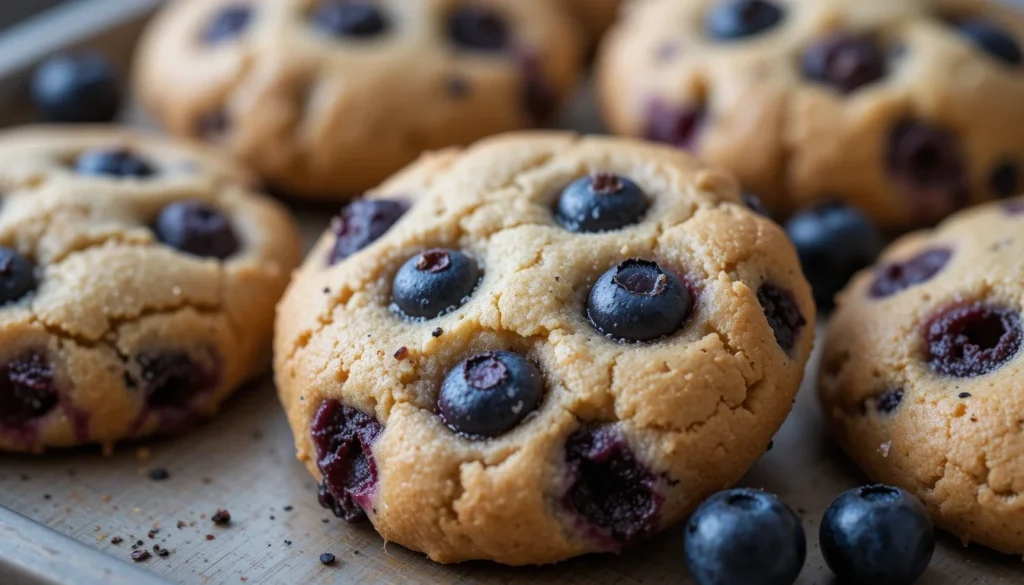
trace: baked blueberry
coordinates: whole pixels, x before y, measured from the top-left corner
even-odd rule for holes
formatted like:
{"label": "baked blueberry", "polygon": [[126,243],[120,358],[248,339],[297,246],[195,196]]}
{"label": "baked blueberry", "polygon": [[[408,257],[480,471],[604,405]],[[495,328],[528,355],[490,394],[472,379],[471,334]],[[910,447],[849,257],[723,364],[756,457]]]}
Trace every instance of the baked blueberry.
{"label": "baked blueberry", "polygon": [[370,506],[370,500],[377,488],[377,469],[371,447],[383,431],[382,425],[373,418],[336,400],[326,400],[320,404],[311,424],[311,438],[316,449],[317,465],[323,477],[319,492],[319,501],[322,506],[331,510],[338,517],[350,522],[355,522],[365,518],[365,512]]}
{"label": "baked blueberry", "polygon": [[951,250],[944,248],[932,248],[923,251],[905,261],[889,263],[879,268],[869,291],[870,296],[874,298],[882,298],[890,296],[929,280],[943,270],[953,255]]}
{"label": "baked blueberry", "polygon": [[146,403],[150,408],[158,410],[190,410],[196,398],[202,395],[213,391],[219,382],[219,373],[208,367],[201,365],[185,352],[173,351],[156,353],[144,353],[136,356],[141,378],[134,386],[140,387],[146,396]]}
{"label": "baked blueberry", "polygon": [[847,491],[834,500],[826,511],[820,526],[819,541],[826,562],[841,582],[881,585],[908,585],[914,583],[926,570],[933,554],[935,539],[933,524],[923,504],[915,497],[902,489],[881,485],[872,485]]}
{"label": "baked blueberry", "polygon": [[376,36],[385,33],[389,27],[389,22],[381,7],[373,3],[361,0],[321,0],[314,9],[312,16],[313,22],[321,29],[334,36],[363,38]]}
{"label": "baked blueberry", "polygon": [[515,353],[504,351],[482,353],[461,362],[446,377],[439,392],[438,406],[441,417],[452,430],[474,438],[495,437],[512,429],[537,408],[543,396],[544,386],[540,372],[529,360]]}
{"label": "baked blueberry", "polygon": [[662,269],[655,262],[630,258],[604,273],[595,283],[590,291],[587,308],[588,317],[595,328],[602,333],[616,339],[628,341],[648,341],[669,335],[680,329],[692,311],[694,300],[690,292],[677,275]]}
{"label": "baked blueberry", "polygon": [[887,69],[886,52],[872,35],[853,35],[840,33],[825,38],[813,44],[805,50],[801,58],[801,68],[805,78],[833,86],[845,94],[884,77]]}
{"label": "baked blueberry", "polygon": [[784,19],[784,13],[781,7],[772,2],[765,0],[726,0],[715,4],[705,19],[705,30],[711,38],[724,41],[740,39],[760,34],[778,25]]}
{"label": "baked blueberry", "polygon": [[411,258],[400,268],[393,281],[392,300],[397,307],[406,317],[429,319],[442,315],[463,304],[475,288],[480,278],[480,271],[475,260],[463,252],[446,249],[431,249]]}
{"label": "baked blueberry", "polygon": [[33,100],[46,121],[66,123],[109,123],[116,117],[122,103],[122,93],[117,73],[112,63],[101,54],[90,52],[57,55],[45,61],[35,72],[31,82]]}
{"label": "baked blueberry", "polygon": [[244,3],[237,3],[224,6],[218,10],[208,22],[202,32],[202,40],[208,44],[216,44],[226,42],[243,34],[250,24],[254,13],[251,5]]}
{"label": "baked blueberry", "polygon": [[899,122],[890,133],[885,163],[890,178],[896,183],[916,217],[921,221],[931,221],[939,219],[964,206],[968,199],[967,164],[955,136],[947,130],[919,121],[907,119]]}
{"label": "baked blueberry", "polygon": [[448,35],[456,45],[468,49],[482,51],[502,51],[508,46],[510,39],[510,33],[506,20],[499,14],[485,7],[466,5],[455,10],[449,15],[447,23]]}
{"label": "baked blueberry", "polygon": [[1017,355],[1021,346],[1022,336],[1020,311],[979,302],[954,305],[942,311],[929,322],[925,332],[927,344],[927,360],[930,366],[940,374],[963,378],[983,375],[992,372]]}
{"label": "baked blueberry", "polygon": [[18,252],[10,248],[0,247],[0,306],[15,302],[19,300],[36,288],[37,284],[33,264]]}
{"label": "baked blueberry", "polygon": [[160,241],[178,250],[195,256],[224,259],[235,253],[239,247],[237,238],[229,220],[222,212],[199,201],[179,201],[167,205],[160,213],[155,224],[155,232]]}
{"label": "baked blueberry", "polygon": [[756,296],[763,309],[767,321],[773,332],[778,345],[788,354],[795,347],[798,336],[807,322],[791,293],[771,283],[764,283],[758,290]]}
{"label": "baked blueberry", "polygon": [[648,140],[666,143],[684,150],[696,150],[699,132],[705,117],[704,106],[693,106],[685,107],[671,105],[659,99],[653,99],[647,102],[645,117],[646,121],[644,135]]}
{"label": "baked blueberry", "polygon": [[612,425],[584,425],[567,439],[565,456],[569,485],[562,504],[576,515],[590,537],[600,541],[610,550],[616,550],[641,538],[654,530],[664,498],[657,491],[658,477],[637,459],[619,431]]}
{"label": "baked blueberry", "polygon": [[686,528],[685,557],[691,575],[699,585],[792,585],[798,577],[806,559],[806,537],[799,517],[784,503],[772,494],[752,489],[733,489],[715,494],[702,503],[690,518]]}
{"label": "baked blueberry", "polygon": [[157,172],[150,162],[126,148],[121,147],[92,149],[84,152],[75,160],[75,169],[77,173],[90,176],[108,176],[124,178],[145,178],[153,175]]}
{"label": "baked blueberry", "polygon": [[328,258],[328,264],[333,265],[366,247],[384,234],[402,217],[409,207],[405,201],[384,199],[358,200],[346,206],[331,225],[331,230],[336,239]]}
{"label": "baked blueberry", "polygon": [[11,361],[0,365],[0,427],[23,428],[32,421],[40,419],[58,406],[59,396],[54,377],[52,364],[39,352],[28,352]]}
{"label": "baked blueberry", "polygon": [[1022,62],[1022,51],[1019,43],[1013,34],[991,22],[979,19],[969,19],[955,23],[957,30],[962,35],[980,49],[1003,63],[1014,66],[1019,66]]}
{"label": "baked blueberry", "polygon": [[650,202],[641,188],[629,179],[610,172],[599,172],[590,176],[579,179],[571,183],[561,193],[556,204],[556,218],[563,227],[574,232],[599,232],[615,230],[639,222],[649,207]]}
{"label": "baked blueberry", "polygon": [[830,310],[834,304],[834,297],[857,272],[873,264],[885,245],[884,239],[880,231],[866,215],[854,208],[839,204],[827,204],[822,206],[801,211],[790,218],[785,227],[788,235],[796,248],[805,274],[812,287],[816,305],[823,311]]}
{"label": "baked blueberry", "polygon": [[992,171],[989,176],[989,186],[995,195],[999,198],[1008,198],[1020,194],[1020,176],[1018,165],[1014,162],[1010,160],[1005,160],[997,165]]}

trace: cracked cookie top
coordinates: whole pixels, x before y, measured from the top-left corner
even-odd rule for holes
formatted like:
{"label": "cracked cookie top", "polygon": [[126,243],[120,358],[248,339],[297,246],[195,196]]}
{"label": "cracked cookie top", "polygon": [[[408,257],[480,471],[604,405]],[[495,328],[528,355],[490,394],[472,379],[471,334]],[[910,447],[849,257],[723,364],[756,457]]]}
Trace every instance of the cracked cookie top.
{"label": "cracked cookie top", "polygon": [[240,383],[258,372],[268,355],[274,306],[300,256],[297,229],[286,212],[277,204],[250,191],[248,174],[207,150],[112,127],[38,127],[0,134],[0,339],[0,450],[30,451],[92,443],[108,446],[119,440],[173,432],[212,412]]}
{"label": "cracked cookie top", "polygon": [[[635,141],[554,133],[526,133],[488,139],[469,148],[428,155],[368,195],[358,212],[345,212],[316,245],[280,304],[275,341],[275,375],[296,439],[298,455],[321,482],[320,502],[348,520],[368,516],[381,535],[443,562],[485,558],[515,565],[550,562],[589,552],[618,550],[680,520],[710,493],[737,480],[761,454],[789,410],[813,341],[814,307],[793,248],[778,225],[745,208],[734,180],[674,149]],[[376,239],[349,236],[361,225],[373,225]],[[371,209],[382,211],[376,223],[362,220]],[[338,260],[339,247],[351,252]]]}
{"label": "cracked cookie top", "polygon": [[296,197],[343,200],[374,186],[416,158],[424,150],[464,144],[495,133],[531,126],[550,119],[574,87],[582,54],[581,35],[564,8],[548,0],[256,0],[181,0],[167,7],[141,43],[135,73],[137,91],[143,103],[173,133],[215,142],[258,171],[274,188]]}
{"label": "cracked cookie top", "polygon": [[1006,553],[1024,553],[1024,514],[1017,502],[1024,489],[1024,416],[1024,335],[1021,284],[1024,279],[1021,198],[981,206],[954,216],[934,230],[911,234],[893,244],[874,267],[859,274],[838,297],[839,306],[830,324],[821,366],[820,391],[826,413],[841,444],[873,479],[902,487],[922,498],[940,525],[967,541],[976,541]]}

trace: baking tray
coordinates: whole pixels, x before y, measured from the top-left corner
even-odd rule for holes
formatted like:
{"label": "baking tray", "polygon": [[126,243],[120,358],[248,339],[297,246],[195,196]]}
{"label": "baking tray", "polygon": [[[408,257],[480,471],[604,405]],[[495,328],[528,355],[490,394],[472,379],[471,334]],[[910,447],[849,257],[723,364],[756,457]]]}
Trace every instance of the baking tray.
{"label": "baking tray", "polygon": [[[678,526],[620,555],[593,555],[546,567],[510,568],[482,561],[448,566],[433,564],[422,555],[383,541],[368,525],[348,526],[317,506],[315,482],[294,458],[291,432],[276,399],[269,375],[239,391],[217,418],[183,437],[118,447],[112,456],[103,456],[97,448],[76,449],[40,457],[0,456],[0,585],[148,585],[152,583],[251,583],[284,585],[334,583],[453,583],[518,584],[554,582],[579,585],[689,583],[683,566],[683,529]],[[801,514],[808,537],[808,559],[799,582],[803,585],[833,583],[815,542],[821,513],[836,494],[866,481],[827,438],[813,393],[817,359],[813,359],[793,413],[774,440],[774,445],[740,483],[776,492]],[[25,75],[42,57],[70,47],[93,46],[114,57],[125,72],[140,29],[160,0],[77,0],[0,35],[0,126],[32,120]],[[1002,556],[977,546],[967,548],[944,534],[922,585],[1024,583],[1024,567],[1019,558]],[[589,132],[600,131],[591,97],[584,88],[559,125]],[[308,245],[329,221],[330,212],[320,208],[297,207]],[[139,541],[149,550],[155,544],[171,552],[131,565],[130,554]],[[219,509],[231,511],[231,525],[217,528],[209,518]],[[337,557],[335,565],[322,566],[318,556],[328,551]],[[167,470],[169,477],[161,482],[148,477],[153,469]]]}

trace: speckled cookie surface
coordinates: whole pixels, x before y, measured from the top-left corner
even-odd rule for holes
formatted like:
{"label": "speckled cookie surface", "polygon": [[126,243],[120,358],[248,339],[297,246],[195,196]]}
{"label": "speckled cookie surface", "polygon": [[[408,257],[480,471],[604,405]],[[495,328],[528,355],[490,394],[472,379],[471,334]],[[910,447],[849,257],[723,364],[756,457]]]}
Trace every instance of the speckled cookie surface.
{"label": "speckled cookie surface", "polygon": [[[314,249],[281,302],[275,340],[275,375],[296,439],[298,455],[321,483],[321,503],[347,519],[367,516],[382,536],[445,563],[482,558],[512,564],[548,563],[593,551],[618,550],[682,519],[709,493],[735,482],[763,452],[789,410],[813,341],[814,306],[792,247],[778,226],[743,207],[731,176],[704,167],[675,149],[628,140],[529,132],[489,139],[468,149],[429,155],[371,194],[361,211],[346,212]],[[367,218],[383,219],[381,201],[410,199],[418,201],[374,242],[365,238]],[[353,237],[364,247],[339,258]]]}
{"label": "speckled cookie surface", "polygon": [[527,127],[544,121],[556,112],[574,86],[582,54],[582,34],[562,5],[546,0],[378,0],[354,2],[334,0],[181,0],[170,5],[157,19],[141,45],[136,66],[136,87],[143,104],[172,132],[215,142],[264,176],[273,187],[296,197],[342,200],[373,187],[429,149],[466,144],[490,134]]}
{"label": "speckled cookie surface", "polygon": [[209,151],[115,128],[40,127],[0,134],[0,450],[32,451],[94,443],[110,446],[117,441],[174,432],[211,413],[245,380],[262,371],[268,359],[275,304],[300,258],[297,230],[286,212],[275,203],[247,190],[248,175]]}
{"label": "speckled cookie surface", "polygon": [[842,446],[872,479],[900,486],[921,497],[939,524],[965,541],[978,542],[1007,553],[1024,554],[1024,442],[1024,356],[1020,352],[1022,340],[1022,309],[1024,200],[1013,199],[963,212],[931,231],[912,234],[892,245],[874,269],[861,273],[839,297],[839,307],[830,324],[820,372],[820,391],[825,413]]}
{"label": "speckled cookie surface", "polygon": [[881,224],[896,229],[932,223],[969,204],[1018,194],[1024,151],[1024,69],[1020,55],[1024,36],[1024,9],[1009,2],[978,0],[693,0],[642,0],[626,8],[627,15],[606,37],[599,65],[599,91],[606,120],[614,132],[672,143],[736,173],[745,189],[756,193],[780,215],[826,200],[844,199],[864,209]]}

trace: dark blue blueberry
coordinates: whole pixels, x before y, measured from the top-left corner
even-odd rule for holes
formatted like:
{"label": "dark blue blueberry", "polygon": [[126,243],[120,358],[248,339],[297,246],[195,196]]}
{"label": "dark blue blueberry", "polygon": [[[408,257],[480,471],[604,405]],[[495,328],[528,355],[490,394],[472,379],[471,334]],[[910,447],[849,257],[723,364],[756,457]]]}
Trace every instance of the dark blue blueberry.
{"label": "dark blue blueberry", "polygon": [[468,255],[459,251],[444,249],[431,249],[409,259],[398,271],[393,282],[392,298],[396,306],[408,317],[429,319],[442,315],[463,304],[475,288],[480,278],[480,271],[475,261]]}
{"label": "dark blue blueberry", "polygon": [[512,429],[537,408],[543,396],[544,388],[541,374],[532,363],[520,355],[505,351],[497,351],[477,355],[462,362],[449,372],[442,385],[438,401],[439,412],[446,423],[452,430],[474,438],[498,436]]}
{"label": "dark blue blueberry", "polygon": [[178,250],[195,256],[224,259],[235,253],[240,245],[229,220],[222,212],[198,201],[180,201],[169,204],[160,213],[155,224],[155,232],[160,241]]}
{"label": "dark blue blueberry", "polygon": [[772,494],[752,489],[735,489],[717,493],[706,500],[694,513],[687,524],[685,547],[686,561],[691,574],[699,585],[792,585],[798,578],[806,558],[806,537],[799,517],[784,503]]}
{"label": "dark blue blueberry", "polygon": [[228,41],[241,35],[251,23],[253,15],[253,6],[243,3],[224,5],[207,24],[202,33],[202,40],[209,44],[216,44]]}
{"label": "dark blue blueberry", "polygon": [[346,206],[332,224],[330,228],[336,239],[328,258],[328,264],[333,265],[371,244],[389,230],[403,215],[408,209],[408,204],[404,201],[384,199],[358,200]]}
{"label": "dark blue blueberry", "polygon": [[39,352],[29,352],[0,366],[0,425],[17,428],[21,428],[33,421],[41,418],[54,409],[59,403],[59,395],[54,378],[53,365]]}
{"label": "dark blue blueberry", "polygon": [[490,9],[480,6],[464,6],[455,10],[449,15],[447,25],[448,35],[456,45],[472,50],[485,51],[502,51],[508,47],[510,40],[510,32],[506,20],[499,14]]}
{"label": "dark blue blueberry", "polygon": [[823,311],[830,310],[834,303],[834,297],[855,273],[873,264],[883,249],[885,244],[882,234],[866,215],[854,208],[838,204],[828,204],[823,206],[802,211],[791,217],[786,224],[786,231],[796,248],[805,274],[812,287],[816,304]]}
{"label": "dark blue blueberry", "polygon": [[751,210],[760,215],[769,219],[773,219],[771,213],[764,204],[759,196],[750,192],[742,192],[741,197],[745,205]]}
{"label": "dark blue blueberry", "polygon": [[37,284],[33,264],[22,255],[10,248],[0,247],[0,306],[8,304],[19,300],[36,288]]}
{"label": "dark blue blueberry", "polygon": [[153,175],[157,172],[148,161],[133,153],[127,148],[115,147],[117,148],[104,148],[88,150],[80,155],[75,162],[75,169],[79,174],[91,176],[106,176],[126,178],[145,178]]}
{"label": "dark blue blueberry", "polygon": [[935,248],[925,250],[902,262],[893,262],[882,266],[876,271],[876,275],[868,294],[873,298],[883,298],[900,292],[929,280],[943,270],[953,255],[951,250],[944,248]]}
{"label": "dark blue blueberry", "polygon": [[323,477],[319,492],[319,501],[322,506],[333,511],[335,515],[349,522],[355,522],[365,518],[365,512],[370,506],[372,497],[376,491],[378,479],[377,468],[372,451],[372,446],[384,430],[381,424],[373,418],[336,400],[326,400],[320,404],[311,424],[311,438],[316,449],[317,465]]}
{"label": "dark blue blueberry", "polygon": [[633,181],[612,173],[600,172],[574,181],[562,191],[557,202],[556,217],[561,225],[572,232],[598,232],[615,230],[639,222],[651,204],[642,189]]}
{"label": "dark blue blueberry", "polygon": [[935,541],[933,524],[923,504],[912,495],[898,488],[879,485],[873,485],[847,491],[834,500],[825,513],[820,526],[819,539],[823,555],[828,565],[842,582],[877,585],[911,585],[924,573],[932,557]]}
{"label": "dark blue blueberry", "polygon": [[620,340],[631,341],[648,341],[669,335],[680,329],[692,311],[694,302],[690,292],[677,275],[669,271],[662,270],[655,262],[630,258],[604,273],[594,284],[589,294],[587,314],[594,327],[604,334]]}
{"label": "dark blue blueberry", "polygon": [[965,205],[969,198],[968,171],[966,160],[953,133],[943,128],[912,119],[900,120],[889,135],[885,163],[888,175],[896,184],[915,218],[923,223],[943,218]]}
{"label": "dark blue blueberry", "polygon": [[744,38],[762,33],[778,25],[784,19],[784,10],[774,3],[764,0],[726,0],[715,5],[707,15],[705,21],[705,29],[711,38],[724,41]]}
{"label": "dark blue blueberry", "polygon": [[988,21],[977,19],[970,19],[955,23],[958,31],[975,45],[982,50],[1003,63],[1014,66],[1019,66],[1022,62],[1022,52],[1019,42],[1011,33]]}
{"label": "dark blue blueberry", "polygon": [[1008,198],[1020,194],[1020,175],[1018,166],[1013,160],[1004,160],[993,169],[989,176],[989,186],[998,198]]}
{"label": "dark blue blueberry", "polygon": [[778,345],[788,354],[795,346],[800,333],[807,322],[794,298],[790,292],[770,283],[764,283],[759,288],[756,295],[765,315],[767,321],[773,332]]}
{"label": "dark blue blueberry", "polygon": [[378,5],[370,2],[355,0],[322,0],[316,7],[312,15],[312,20],[321,29],[330,34],[341,37],[367,38],[383,34],[389,29],[390,24],[387,17]]}
{"label": "dark blue blueberry", "polygon": [[811,80],[827,84],[836,88],[844,93],[849,93],[863,86],[878,80],[885,76],[887,68],[886,52],[874,37],[865,35],[857,36],[842,33],[824,38],[806,49],[801,58],[801,66],[804,76]]}
{"label": "dark blue blueberry", "polygon": [[1021,315],[1019,310],[986,304],[981,302],[957,304],[943,310],[929,321],[925,332],[928,349],[927,361],[932,368],[943,375],[964,378],[985,375],[997,369],[1012,359],[1019,353],[1024,335],[1022,331]]}
{"label": "dark blue blueberry", "polygon": [[65,123],[109,123],[116,117],[122,103],[122,93],[117,74],[112,63],[100,53],[82,53],[58,55],[44,62],[33,74],[31,90],[35,104],[47,121]]}

